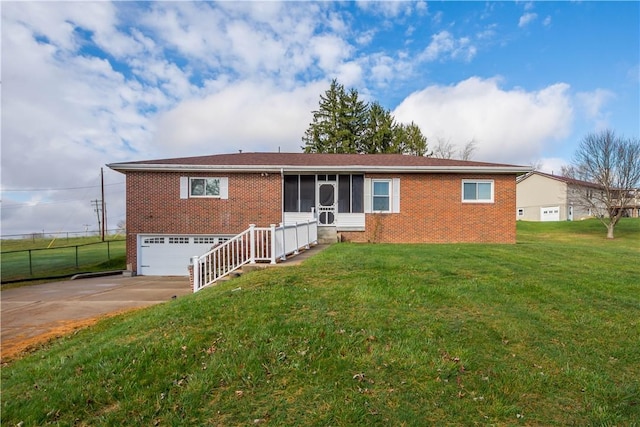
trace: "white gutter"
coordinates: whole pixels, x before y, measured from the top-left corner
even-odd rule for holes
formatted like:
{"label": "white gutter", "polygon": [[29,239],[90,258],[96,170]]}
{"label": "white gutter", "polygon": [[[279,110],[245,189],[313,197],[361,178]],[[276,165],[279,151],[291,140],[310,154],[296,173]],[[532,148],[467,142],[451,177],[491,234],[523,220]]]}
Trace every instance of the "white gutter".
{"label": "white gutter", "polygon": [[280,166],[268,165],[192,165],[170,164],[153,164],[115,163],[106,165],[112,169],[120,172],[135,171],[158,172],[228,172],[239,173],[243,172],[250,173],[262,172],[271,173],[298,173],[302,172],[327,173],[332,172],[337,173],[346,172],[391,173],[468,173],[523,174],[531,171],[531,167],[519,166],[381,166],[359,165],[337,166],[307,166],[285,165]]}

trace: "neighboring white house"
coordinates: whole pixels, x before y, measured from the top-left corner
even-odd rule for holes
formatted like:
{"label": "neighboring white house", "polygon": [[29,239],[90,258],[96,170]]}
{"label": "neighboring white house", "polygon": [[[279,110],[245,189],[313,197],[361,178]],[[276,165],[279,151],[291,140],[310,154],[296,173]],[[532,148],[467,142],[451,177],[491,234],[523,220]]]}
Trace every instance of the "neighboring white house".
{"label": "neighboring white house", "polygon": [[585,197],[590,197],[597,191],[603,191],[597,184],[544,173],[537,171],[533,171],[517,178],[516,193],[516,216],[517,220],[538,221],[567,221],[584,219],[593,216],[593,212],[579,201]]}

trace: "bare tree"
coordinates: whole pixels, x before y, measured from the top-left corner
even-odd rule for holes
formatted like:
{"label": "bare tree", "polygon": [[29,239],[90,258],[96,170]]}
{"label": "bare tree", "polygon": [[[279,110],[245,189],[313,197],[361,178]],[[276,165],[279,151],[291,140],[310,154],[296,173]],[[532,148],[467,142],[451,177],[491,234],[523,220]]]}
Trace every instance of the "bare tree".
{"label": "bare tree", "polygon": [[530,168],[535,171],[539,171],[542,169],[543,165],[542,161],[539,159],[535,160],[532,160],[529,164]]}
{"label": "bare tree", "polygon": [[590,133],[582,140],[574,156],[573,165],[574,171],[588,181],[597,185],[597,189],[585,192],[580,201],[595,214],[607,228],[607,237],[613,240],[615,227],[635,196],[635,190],[640,183],[640,141],[636,139],[625,138],[617,136],[613,131],[608,129],[597,133]]}
{"label": "bare tree", "polygon": [[572,165],[563,165],[560,169],[560,176],[576,180],[587,181],[587,177],[584,170],[579,170],[576,166]]}
{"label": "bare tree", "polygon": [[469,141],[465,145],[460,151],[460,159],[463,160],[468,161],[466,160],[471,160],[473,154],[477,147],[477,143],[475,139],[476,138],[474,138]]}
{"label": "bare tree", "polygon": [[441,159],[453,159],[455,152],[455,147],[450,141],[450,139],[445,140],[443,137],[436,137],[436,144],[433,150],[433,157]]}
{"label": "bare tree", "polygon": [[577,179],[576,171],[573,165],[562,165],[560,169],[560,176],[573,179]]}

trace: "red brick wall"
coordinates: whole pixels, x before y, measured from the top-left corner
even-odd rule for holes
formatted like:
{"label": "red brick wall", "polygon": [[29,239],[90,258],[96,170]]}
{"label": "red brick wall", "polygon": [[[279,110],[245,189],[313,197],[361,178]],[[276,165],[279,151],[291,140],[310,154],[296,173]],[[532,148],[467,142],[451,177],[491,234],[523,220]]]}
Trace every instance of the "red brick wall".
{"label": "red brick wall", "polygon": [[[485,175],[435,174],[425,175],[400,175],[400,214],[366,214],[366,232],[341,232],[343,239],[347,241],[362,242],[416,243],[452,243],[459,242],[482,243],[515,243],[516,234],[515,223],[516,184],[514,175],[498,175],[490,178],[494,180],[494,203],[462,203],[462,179],[488,179]],[[394,175],[367,175],[367,178],[392,178]]]}
{"label": "red brick wall", "polygon": [[[437,174],[401,174],[400,179],[400,214],[366,214],[366,232],[341,232],[344,240],[358,242],[425,243],[477,242],[482,243],[515,243],[516,184],[514,175],[498,175],[494,177],[494,203],[461,203],[462,179],[488,179],[486,175]],[[127,172],[127,262],[135,270],[137,266],[137,235],[142,233],[173,234],[236,234],[246,229],[251,222],[264,227],[282,222],[282,191],[280,174],[229,174],[229,196],[227,200],[208,198],[180,199],[180,173],[156,172]],[[226,176],[222,174],[193,173],[188,176]],[[367,178],[391,178],[399,175],[367,175]]]}
{"label": "red brick wall", "polygon": [[246,229],[252,223],[262,227],[280,223],[282,219],[281,178],[279,174],[270,174],[264,177],[260,173],[250,174],[188,173],[188,177],[209,176],[221,177],[228,176],[228,199],[206,198],[180,199],[180,177],[187,174],[160,172],[126,172],[127,222],[127,262],[135,270],[137,266],[137,235],[142,233],[173,234],[236,234]]}

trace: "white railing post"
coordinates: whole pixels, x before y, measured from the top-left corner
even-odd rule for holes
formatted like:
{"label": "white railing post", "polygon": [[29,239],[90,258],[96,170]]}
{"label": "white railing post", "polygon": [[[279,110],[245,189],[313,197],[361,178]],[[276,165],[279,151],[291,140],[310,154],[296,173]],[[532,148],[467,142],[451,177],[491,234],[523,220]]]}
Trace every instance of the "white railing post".
{"label": "white railing post", "polygon": [[193,268],[193,291],[196,292],[200,287],[200,281],[201,283],[200,277],[201,271],[199,264],[199,256],[193,256],[191,260]]}
{"label": "white railing post", "polygon": [[287,253],[286,248],[286,230],[284,224],[285,223],[280,223],[280,227],[282,230],[282,255],[280,259],[285,262]]}
{"label": "white railing post", "polygon": [[250,244],[250,264],[255,264],[256,245],[255,230],[256,225],[255,224],[251,224],[249,225],[250,229],[250,235],[249,237],[250,241],[249,246]]}
{"label": "white railing post", "polygon": [[305,249],[310,249],[310,220],[307,220],[306,223],[307,237],[306,242]]}
{"label": "white railing post", "polygon": [[295,247],[294,254],[299,254],[299,247],[300,249],[298,234],[299,227],[297,221],[294,229],[295,233]]}
{"label": "white railing post", "polygon": [[271,247],[271,257],[270,255],[271,260],[270,263],[272,264],[276,264],[276,225],[271,223],[270,227],[271,239],[270,237]]}

